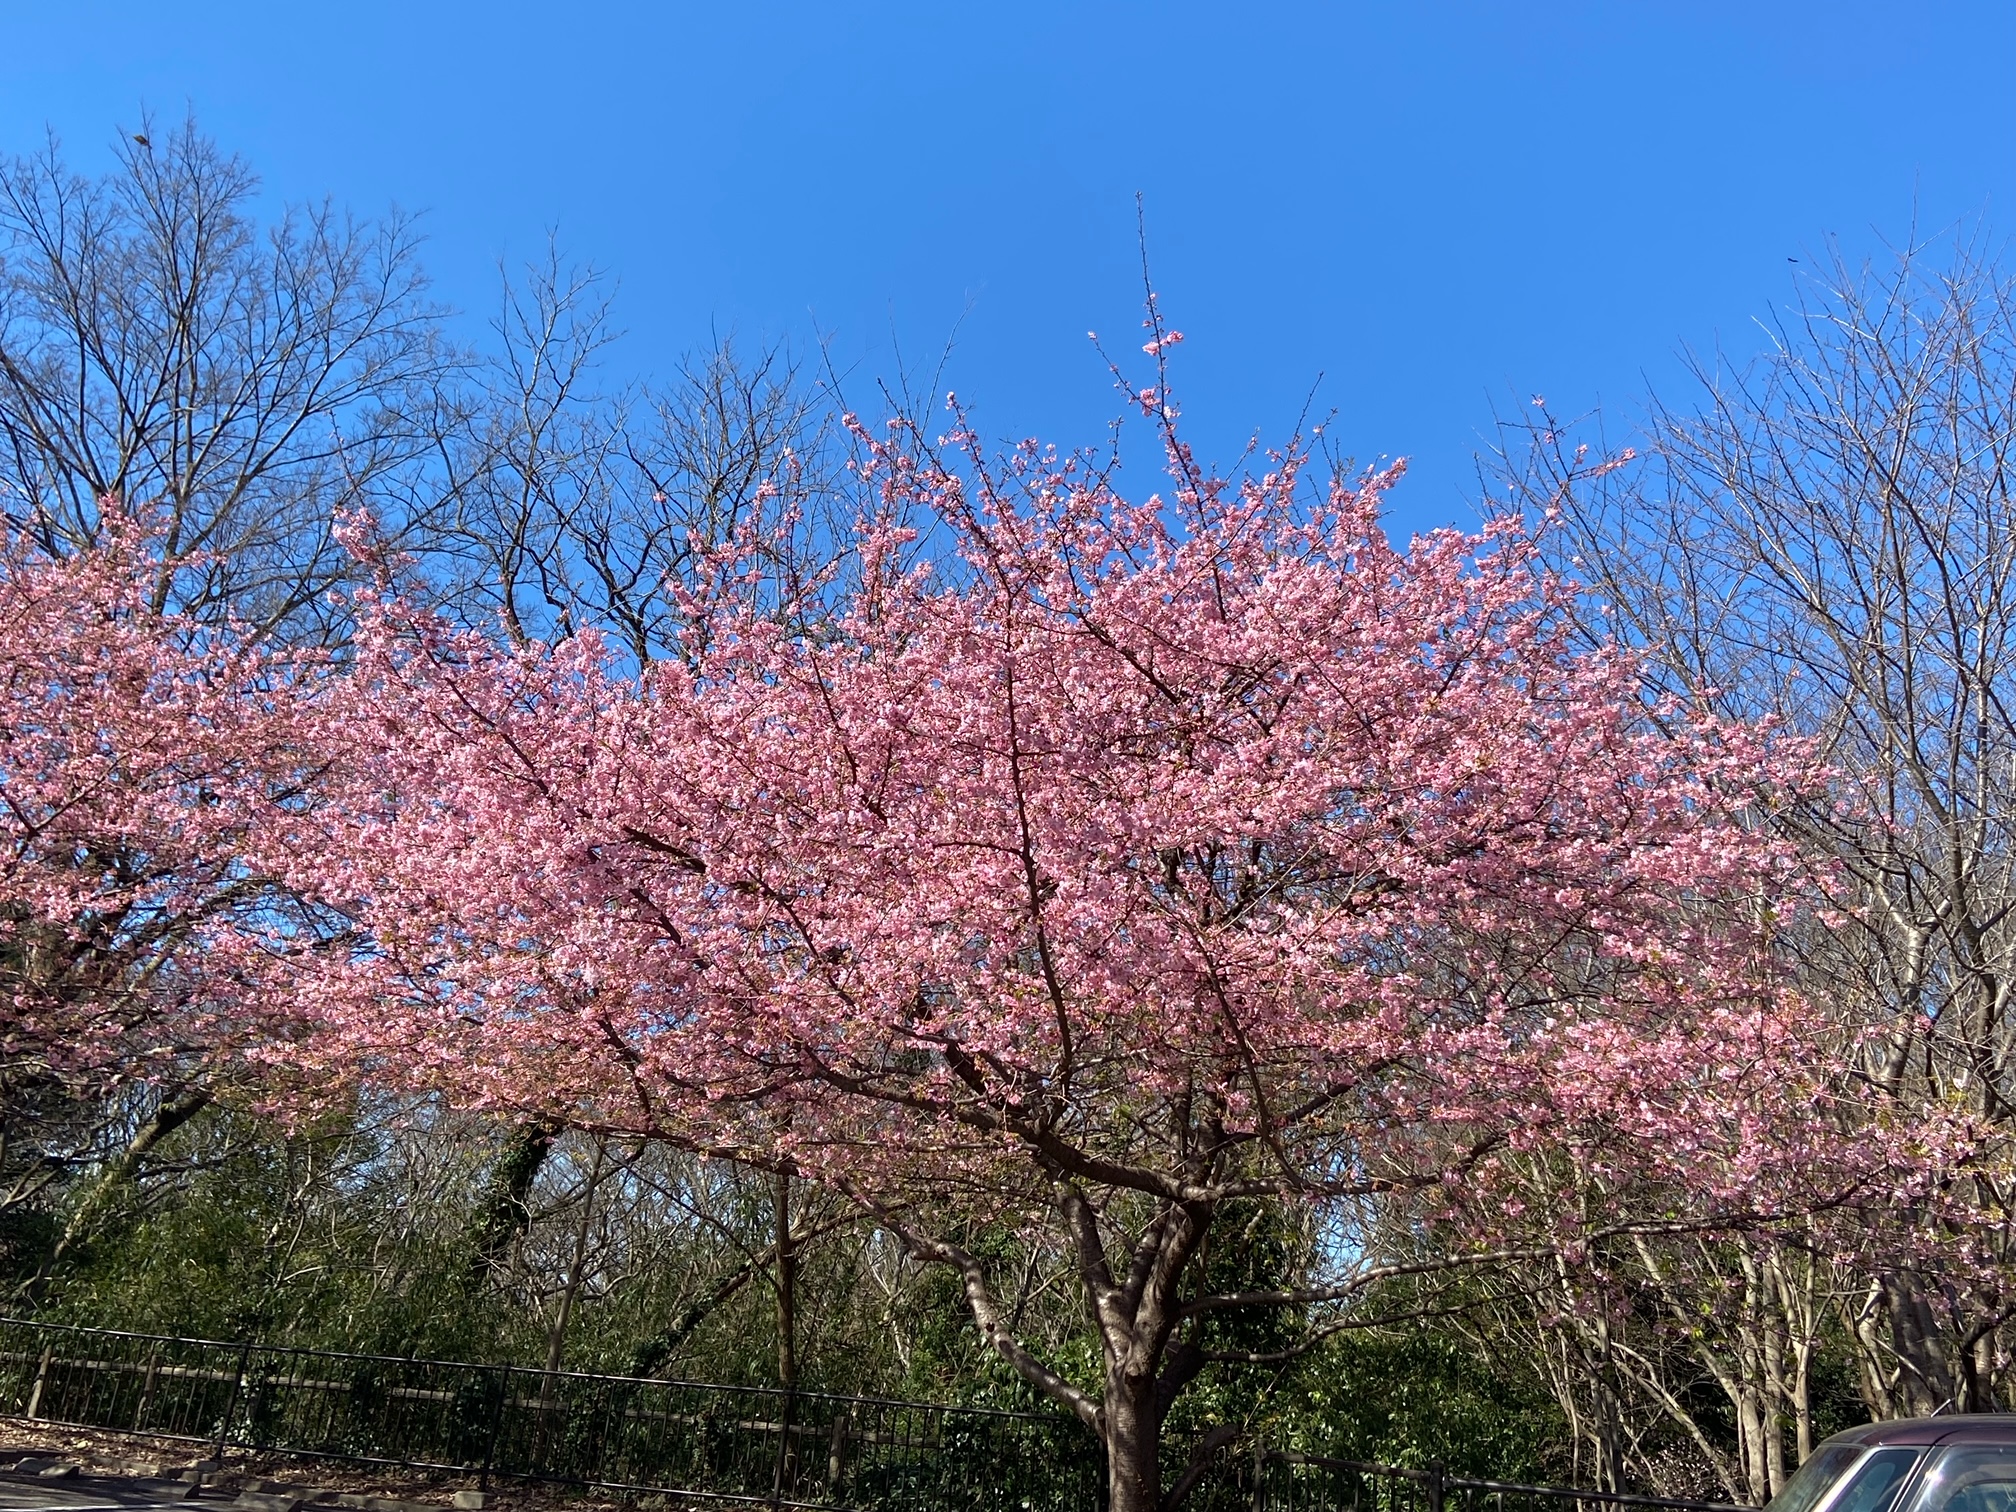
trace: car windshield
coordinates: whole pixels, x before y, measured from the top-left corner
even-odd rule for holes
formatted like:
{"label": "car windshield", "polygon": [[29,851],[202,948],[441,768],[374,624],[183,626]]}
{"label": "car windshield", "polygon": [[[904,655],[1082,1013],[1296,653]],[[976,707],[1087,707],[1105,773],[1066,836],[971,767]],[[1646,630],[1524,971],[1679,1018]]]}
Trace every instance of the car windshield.
{"label": "car windshield", "polygon": [[1769,1502],[1767,1512],[1812,1512],[1829,1491],[1865,1453],[1859,1444],[1822,1444]]}
{"label": "car windshield", "polygon": [[1992,1445],[1948,1447],[1937,1452],[1913,1499],[1912,1512],[2016,1512],[2016,1446]]}

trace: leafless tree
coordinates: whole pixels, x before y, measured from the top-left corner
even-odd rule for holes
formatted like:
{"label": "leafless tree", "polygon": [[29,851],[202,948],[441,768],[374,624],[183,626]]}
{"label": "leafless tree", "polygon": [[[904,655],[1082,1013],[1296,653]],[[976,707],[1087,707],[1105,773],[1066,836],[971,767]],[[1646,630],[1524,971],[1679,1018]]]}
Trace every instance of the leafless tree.
{"label": "leafless tree", "polygon": [[454,368],[419,263],[411,220],[358,221],[328,205],[291,209],[263,228],[254,215],[258,181],[243,161],[222,151],[191,122],[120,137],[115,169],[95,181],[72,173],[52,138],[42,152],[0,165],[0,508],[52,550],[73,549],[98,539],[103,498],[161,513],[166,554],[156,605],[248,620],[261,630],[313,632],[325,591],[354,570],[331,528],[346,510],[369,511],[396,537],[416,522],[388,515],[388,500],[426,496],[400,477],[429,462],[429,429]]}
{"label": "leafless tree", "polygon": [[490,356],[475,369],[474,401],[437,438],[445,496],[452,501],[432,563],[445,594],[467,615],[501,624],[511,637],[553,639],[592,625],[638,666],[681,654],[681,593],[706,584],[716,553],[738,544],[786,586],[817,576],[831,461],[832,425],[821,391],[780,346],[761,347],[745,362],[729,338],[682,362],[665,386],[602,386],[604,356],[618,339],[607,281],[593,269],[569,265],[551,248],[545,259],[505,282]]}
{"label": "leafless tree", "polygon": [[1510,1266],[1496,1279],[1494,1305],[1479,1310],[1504,1332],[1485,1347],[1513,1348],[1539,1365],[1572,1435],[1578,1477],[1603,1488],[1654,1487],[1662,1493],[1761,1504],[1777,1492],[1821,1437],[1814,1379],[1844,1281],[1839,1215],[1823,1214],[1752,1228],[1660,1229],[1654,1215],[1673,1209],[1656,1193],[1634,1192],[1579,1162],[1540,1151],[1516,1164],[1525,1178],[1521,1204],[1534,1215],[1567,1210],[1585,1222],[1645,1212],[1641,1225],[1574,1257],[1558,1253],[1541,1262]]}

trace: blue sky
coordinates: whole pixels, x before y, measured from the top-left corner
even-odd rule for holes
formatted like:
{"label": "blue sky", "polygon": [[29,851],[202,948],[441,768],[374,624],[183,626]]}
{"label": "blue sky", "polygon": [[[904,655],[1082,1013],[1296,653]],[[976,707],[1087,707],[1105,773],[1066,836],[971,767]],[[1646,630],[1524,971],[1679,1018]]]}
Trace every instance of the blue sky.
{"label": "blue sky", "polygon": [[392,204],[425,211],[438,292],[477,319],[492,301],[496,262],[539,252],[547,231],[621,279],[622,371],[647,375],[719,329],[808,343],[822,331],[859,396],[903,359],[920,366],[953,340],[947,375],[990,433],[1095,443],[1114,404],[1088,328],[1130,353],[1140,341],[1136,191],[1165,308],[1189,337],[1175,375],[1194,441],[1224,460],[1253,432],[1280,437],[1314,385],[1344,447],[1363,459],[1407,454],[1414,470],[1393,505],[1403,527],[1471,517],[1471,460],[1499,411],[1542,391],[1557,408],[1625,410],[1647,382],[1677,388],[1679,348],[1753,350],[1756,317],[1789,296],[1794,263],[1833,235],[1854,251],[1964,221],[2016,233],[2016,6],[2001,0],[1330,4],[573,4],[117,4],[0,0],[0,147],[20,151],[53,126],[81,168],[102,167],[114,125],[185,111],[255,164],[275,198],[335,197],[367,212]]}

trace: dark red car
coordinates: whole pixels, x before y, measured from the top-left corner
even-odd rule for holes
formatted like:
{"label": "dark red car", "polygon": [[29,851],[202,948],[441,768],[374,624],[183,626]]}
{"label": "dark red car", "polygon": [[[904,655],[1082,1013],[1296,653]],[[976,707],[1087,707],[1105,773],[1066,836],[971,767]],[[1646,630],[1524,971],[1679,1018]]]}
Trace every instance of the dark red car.
{"label": "dark red car", "polygon": [[2016,1512],[2016,1415],[1976,1414],[1873,1424],[1838,1434],[1822,1443],[1770,1503],[1767,1512]]}

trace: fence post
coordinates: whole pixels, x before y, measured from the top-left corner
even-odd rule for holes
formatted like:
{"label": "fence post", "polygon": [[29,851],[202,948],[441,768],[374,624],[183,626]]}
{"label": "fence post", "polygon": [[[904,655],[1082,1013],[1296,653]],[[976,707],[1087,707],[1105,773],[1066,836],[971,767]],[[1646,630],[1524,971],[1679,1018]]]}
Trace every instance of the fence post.
{"label": "fence post", "polygon": [[497,1443],[505,1410],[508,1400],[512,1367],[507,1364],[501,1368],[496,1399],[487,1436],[479,1474],[479,1488],[487,1492]]}
{"label": "fence post", "polygon": [[53,1341],[45,1345],[38,1362],[37,1371],[26,1407],[25,1416],[30,1420],[38,1418],[41,1401],[44,1393],[48,1370],[52,1360],[54,1347]]}
{"label": "fence post", "polygon": [[829,1489],[836,1492],[846,1468],[846,1441],[854,1426],[856,1405],[850,1402],[845,1408],[835,1411],[829,1436],[827,1475]]}
{"label": "fence post", "polygon": [[249,1364],[249,1357],[253,1347],[251,1340],[247,1338],[241,1345],[236,1367],[232,1377],[231,1390],[219,1425],[216,1456],[221,1465],[230,1427],[238,1405],[245,1382],[245,1377]]}
{"label": "fence post", "polygon": [[160,1352],[158,1341],[150,1347],[140,1398],[134,1413],[133,1426],[136,1431],[145,1431],[154,1397]]}
{"label": "fence post", "polygon": [[795,1386],[786,1386],[781,1415],[779,1447],[773,1473],[772,1508],[778,1506],[784,1497],[787,1480],[794,1468],[791,1439],[795,1420],[796,1394]]}
{"label": "fence post", "polygon": [[1446,1480],[1446,1466],[1439,1460],[1430,1463],[1428,1471],[1427,1489],[1428,1493],[1428,1512],[1445,1512]]}

